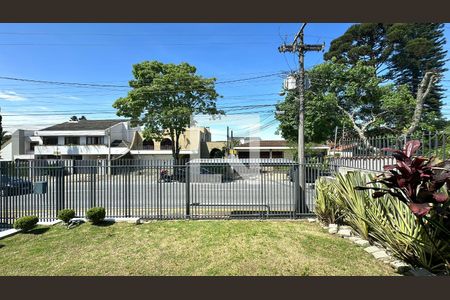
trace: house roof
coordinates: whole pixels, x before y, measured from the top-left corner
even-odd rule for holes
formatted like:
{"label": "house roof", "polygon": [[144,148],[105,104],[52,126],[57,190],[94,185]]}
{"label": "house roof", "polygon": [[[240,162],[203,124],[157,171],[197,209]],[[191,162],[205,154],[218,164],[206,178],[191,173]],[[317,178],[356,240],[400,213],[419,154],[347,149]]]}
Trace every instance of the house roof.
{"label": "house roof", "polygon": [[262,140],[260,141],[256,141],[252,143],[248,142],[249,143],[244,143],[238,147],[288,147],[287,142],[284,140]]}
{"label": "house roof", "polygon": [[66,122],[55,125],[43,129],[40,131],[64,131],[93,130],[104,130],[109,128],[119,123],[129,121],[124,119],[111,119],[107,120],[80,120],[76,122]]}

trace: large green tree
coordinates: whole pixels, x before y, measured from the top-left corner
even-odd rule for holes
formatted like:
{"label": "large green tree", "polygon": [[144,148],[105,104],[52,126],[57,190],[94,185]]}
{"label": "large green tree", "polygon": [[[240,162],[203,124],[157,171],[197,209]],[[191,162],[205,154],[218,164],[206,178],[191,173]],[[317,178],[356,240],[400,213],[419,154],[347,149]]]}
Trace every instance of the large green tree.
{"label": "large green tree", "polygon": [[[311,69],[308,73],[311,82],[311,86],[305,95],[305,134],[307,142],[322,142],[331,136],[336,126],[350,128],[368,145],[368,137],[372,134],[378,134],[382,131],[392,133],[397,135],[408,134],[419,126],[418,121],[422,113],[421,108],[424,100],[432,88],[434,76],[431,72],[424,78],[419,93],[420,97],[414,98],[406,85],[382,84],[383,79],[376,75],[375,68],[360,61],[354,65],[338,63],[333,60],[318,65]],[[293,141],[297,141],[298,125],[298,98],[296,92],[290,92],[284,101],[277,106],[277,110],[285,112],[276,116],[280,123],[279,129],[284,138]]]}
{"label": "large green tree", "polygon": [[134,78],[128,82],[132,89],[127,96],[116,100],[112,106],[117,109],[117,115],[130,118],[132,125],[140,125],[144,127],[143,133],[145,138],[160,140],[166,134],[170,136],[172,141],[172,155],[175,160],[179,159],[180,150],[179,137],[191,125],[192,115],[198,114],[216,115],[224,113],[216,108],[216,101],[219,96],[215,89],[215,78],[205,78],[197,74],[195,67],[186,63],[176,64],[166,64],[156,61],[145,61],[134,65],[132,71]]}
{"label": "large green tree", "polygon": [[396,23],[392,24],[370,23],[354,24],[341,36],[331,42],[329,50],[324,55],[325,60],[336,59],[337,62],[354,66],[358,62],[374,67],[377,74],[384,79],[393,81],[398,85],[406,85],[415,97],[421,96],[417,95],[421,81],[427,72],[432,72],[436,75],[434,79],[434,87],[423,103],[422,122],[421,127],[427,127],[432,130],[442,128],[444,124],[441,112],[443,94],[444,90],[438,80],[445,70],[446,52],[444,48],[446,41],[444,35],[444,24],[438,23]]}

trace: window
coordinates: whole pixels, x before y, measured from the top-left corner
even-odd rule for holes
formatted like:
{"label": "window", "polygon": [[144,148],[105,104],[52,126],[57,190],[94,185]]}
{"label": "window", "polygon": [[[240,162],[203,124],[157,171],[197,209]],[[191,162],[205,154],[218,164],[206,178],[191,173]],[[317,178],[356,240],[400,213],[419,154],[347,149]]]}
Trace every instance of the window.
{"label": "window", "polygon": [[63,144],[68,145],[79,145],[80,143],[80,137],[65,137],[65,143]]}
{"label": "window", "polygon": [[172,148],[172,141],[170,139],[166,138],[165,138],[161,141],[160,145],[160,149],[163,150],[171,150]]}
{"label": "window", "polygon": [[86,137],[86,144],[89,145],[99,145],[104,144],[104,138],[102,137],[98,137],[92,136],[94,137],[88,136],[90,137]]}
{"label": "window", "polygon": [[39,142],[30,142],[30,151],[34,151],[35,146],[38,146],[39,144]]}
{"label": "window", "polygon": [[58,137],[53,136],[49,136],[47,137],[43,137],[43,145],[58,145]]}
{"label": "window", "polygon": [[154,150],[154,144],[153,140],[144,140],[143,143],[143,150]]}

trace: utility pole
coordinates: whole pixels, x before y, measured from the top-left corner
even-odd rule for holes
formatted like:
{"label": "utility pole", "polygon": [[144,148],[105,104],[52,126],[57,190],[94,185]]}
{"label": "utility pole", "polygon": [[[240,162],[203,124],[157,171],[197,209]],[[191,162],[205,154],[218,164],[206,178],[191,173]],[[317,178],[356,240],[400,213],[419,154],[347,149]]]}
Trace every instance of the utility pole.
{"label": "utility pole", "polygon": [[304,58],[306,52],[311,51],[322,51],[324,48],[324,44],[304,44],[304,29],[307,23],[303,23],[299,31],[296,35],[291,45],[284,44],[277,49],[282,53],[287,52],[298,53],[299,59],[299,69],[297,79],[297,85],[299,96],[299,115],[298,138],[298,147],[299,177],[300,199],[296,203],[296,214],[303,212],[306,212],[303,206],[305,198],[305,189],[306,185],[305,174],[305,158],[304,135],[304,97],[305,81]]}

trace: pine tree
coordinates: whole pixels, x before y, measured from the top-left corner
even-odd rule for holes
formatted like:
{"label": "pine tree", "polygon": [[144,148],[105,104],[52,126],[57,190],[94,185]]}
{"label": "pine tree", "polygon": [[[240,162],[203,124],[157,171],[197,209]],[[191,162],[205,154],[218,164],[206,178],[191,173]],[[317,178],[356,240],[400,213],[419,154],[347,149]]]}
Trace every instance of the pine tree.
{"label": "pine tree", "polygon": [[[407,24],[395,24],[388,29],[387,34],[387,38],[392,47],[393,52],[390,59],[389,78],[393,79],[397,84],[406,84],[414,95],[416,95],[418,86],[426,71],[432,71],[442,75],[446,70],[445,65],[447,52],[444,48],[446,41],[444,34],[444,24],[440,23],[409,23]],[[441,112],[444,89],[439,81],[438,81],[424,104],[424,114],[433,116],[435,125],[439,128],[444,123]]]}
{"label": "pine tree", "polygon": [[386,33],[390,25],[378,23],[353,24],[342,36],[332,41],[329,50],[324,55],[324,59],[328,61],[335,58],[337,63],[355,65],[359,62],[363,62],[364,64],[375,68],[377,72],[381,72],[384,70],[383,65],[385,65],[389,59],[392,49],[386,38]]}

